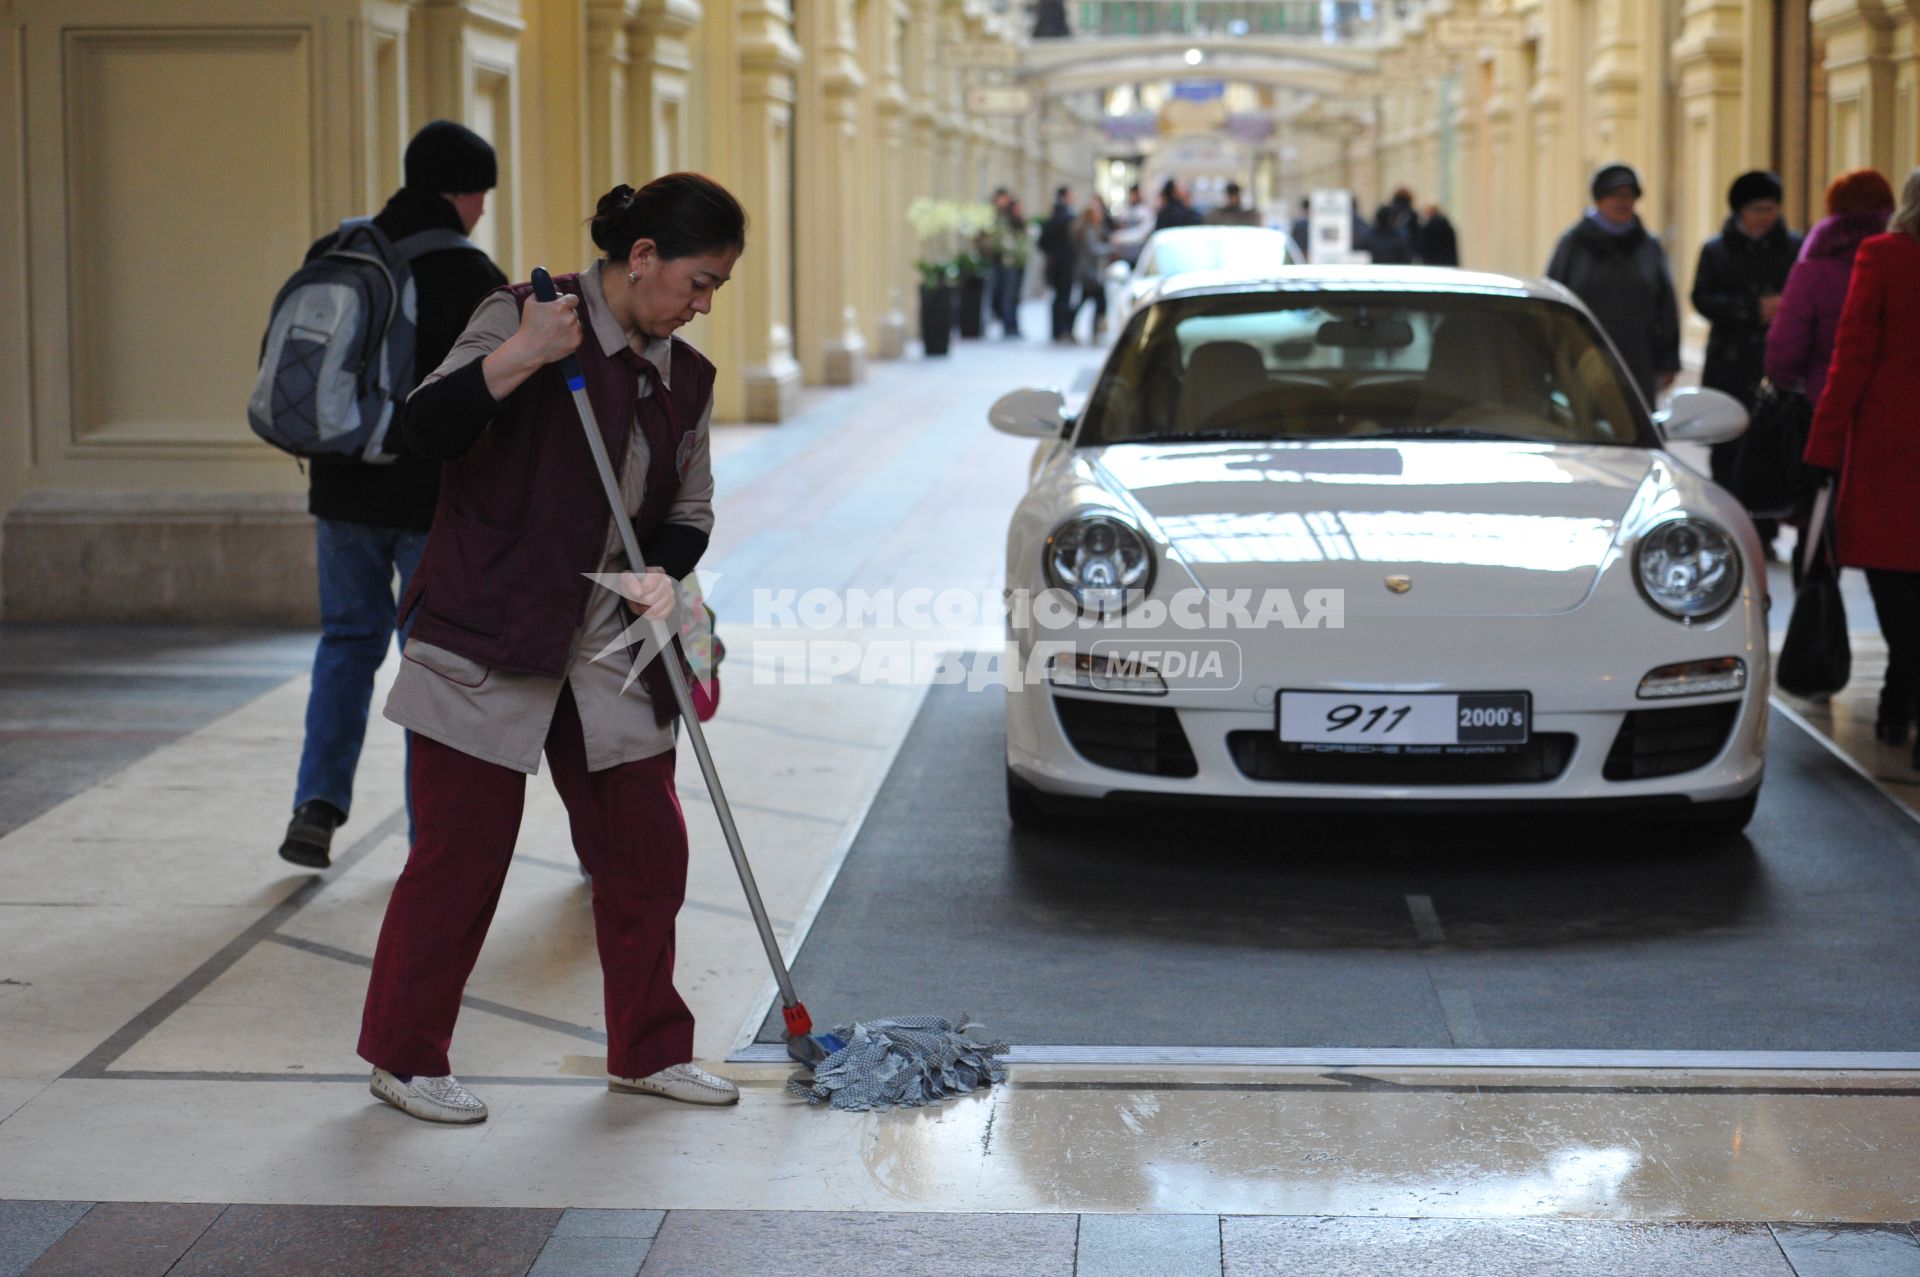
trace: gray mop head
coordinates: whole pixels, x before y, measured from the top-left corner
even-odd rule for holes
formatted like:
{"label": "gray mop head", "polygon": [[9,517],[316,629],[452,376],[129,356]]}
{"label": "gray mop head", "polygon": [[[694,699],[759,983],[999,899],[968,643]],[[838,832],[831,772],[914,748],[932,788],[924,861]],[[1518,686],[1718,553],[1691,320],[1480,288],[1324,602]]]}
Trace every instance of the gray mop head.
{"label": "gray mop head", "polygon": [[788,1093],[807,1099],[810,1104],[855,1111],[920,1106],[1006,1080],[1006,1065],[994,1058],[1009,1051],[1007,1043],[980,1041],[972,1035],[983,1027],[962,1016],[959,1024],[936,1016],[912,1016],[878,1020],[835,1028],[835,1034],[848,1044],[815,1066],[811,1079],[796,1077],[788,1083]]}

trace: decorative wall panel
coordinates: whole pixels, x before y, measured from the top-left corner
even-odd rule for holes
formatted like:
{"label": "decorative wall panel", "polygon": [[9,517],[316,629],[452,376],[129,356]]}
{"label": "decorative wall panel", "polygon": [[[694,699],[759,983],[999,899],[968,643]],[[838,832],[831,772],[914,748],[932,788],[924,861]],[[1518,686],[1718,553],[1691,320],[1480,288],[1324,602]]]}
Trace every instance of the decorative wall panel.
{"label": "decorative wall panel", "polygon": [[70,456],[122,449],[227,448],[257,451],[243,414],[272,293],[261,284],[292,269],[306,249],[314,167],[309,36],[305,29],[171,30],[66,31],[63,47],[62,98],[65,116],[69,310]]}

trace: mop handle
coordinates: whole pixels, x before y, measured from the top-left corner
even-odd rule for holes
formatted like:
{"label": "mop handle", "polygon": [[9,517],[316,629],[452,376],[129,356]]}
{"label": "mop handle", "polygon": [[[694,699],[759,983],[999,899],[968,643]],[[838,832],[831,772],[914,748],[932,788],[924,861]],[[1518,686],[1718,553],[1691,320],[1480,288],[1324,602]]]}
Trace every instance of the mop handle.
{"label": "mop handle", "polygon": [[[680,662],[675,656],[665,624],[657,619],[647,618],[667,674],[747,899],[758,933],[776,978],[785,1008],[797,1008],[798,1000],[702,730]],[[630,519],[626,516],[619,488],[587,390],[578,357],[569,353],[560,365],[575,405],[632,572],[638,575],[647,571]],[[543,302],[554,302],[559,297],[549,272],[536,266],[530,274],[535,298]]]}

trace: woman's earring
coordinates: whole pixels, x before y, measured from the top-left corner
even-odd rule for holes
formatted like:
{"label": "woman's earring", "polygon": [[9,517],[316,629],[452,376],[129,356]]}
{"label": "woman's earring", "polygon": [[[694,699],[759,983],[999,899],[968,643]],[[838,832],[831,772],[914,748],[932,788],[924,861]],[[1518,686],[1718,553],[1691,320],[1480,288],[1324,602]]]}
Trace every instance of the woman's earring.
{"label": "woman's earring", "polygon": [[630,284],[637,283],[637,273],[630,271],[627,277]]}

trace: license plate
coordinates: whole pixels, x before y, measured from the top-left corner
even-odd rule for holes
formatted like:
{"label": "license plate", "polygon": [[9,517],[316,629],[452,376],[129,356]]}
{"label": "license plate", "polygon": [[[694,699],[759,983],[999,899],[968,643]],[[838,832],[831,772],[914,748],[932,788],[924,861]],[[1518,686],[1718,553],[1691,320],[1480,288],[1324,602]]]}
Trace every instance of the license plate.
{"label": "license plate", "polygon": [[1525,744],[1530,730],[1530,694],[1522,691],[1448,694],[1366,692],[1362,693],[1284,692],[1279,695],[1278,734],[1282,742],[1305,745],[1378,747],[1405,746],[1473,746]]}

